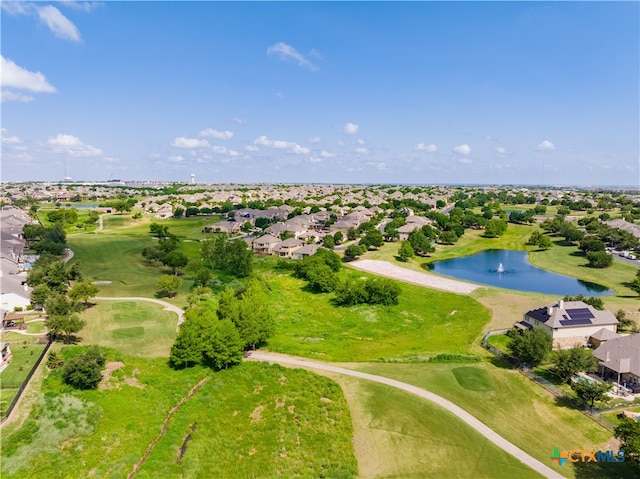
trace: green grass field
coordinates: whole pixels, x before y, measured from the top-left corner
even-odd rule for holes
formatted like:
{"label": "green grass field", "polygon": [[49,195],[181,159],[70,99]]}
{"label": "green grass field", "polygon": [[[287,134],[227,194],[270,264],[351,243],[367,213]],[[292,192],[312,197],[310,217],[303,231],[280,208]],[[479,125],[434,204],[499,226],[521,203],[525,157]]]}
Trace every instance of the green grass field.
{"label": "green grass field", "polygon": [[[357,475],[356,463],[350,439],[352,428],[349,412],[340,388],[330,380],[307,372],[255,363],[248,363],[227,371],[212,374],[211,378],[173,417],[168,430],[136,477],[144,478],[173,477],[311,477],[351,478]],[[165,360],[115,356],[126,365],[113,372],[109,388],[92,391],[74,391],[61,384],[58,374],[50,374],[44,383],[43,392],[30,417],[20,428],[10,425],[3,432],[1,471],[3,478],[125,477],[158,433],[170,409],[201,379],[211,373],[201,368],[176,371],[167,367]],[[179,452],[189,432],[191,436],[181,461]]]}
{"label": "green grass field", "polygon": [[[111,281],[111,284],[99,285],[101,296],[139,296],[153,298],[157,289],[157,285],[160,275],[172,273],[169,269],[161,265],[153,266],[146,262],[141,254],[143,248],[154,244],[154,240],[148,236],[141,237],[121,235],[101,234],[97,235],[80,235],[69,238],[68,244],[75,254],[72,262],[79,262],[84,276],[97,281]],[[182,302],[191,285],[189,278],[183,276],[184,280],[179,294],[168,301],[178,304]]]}
{"label": "green grass field", "polygon": [[[78,218],[76,224],[69,224],[64,226],[64,230],[67,235],[71,235],[81,233],[87,233],[95,231],[97,227],[97,223],[91,224],[84,224],[84,221],[88,219],[90,209],[81,208],[76,208],[78,214]],[[37,218],[43,226],[50,226],[53,224],[47,220],[47,213],[55,210],[58,208],[46,208],[37,210]],[[74,209],[72,207],[67,209]]]}
{"label": "green grass field", "polygon": [[366,478],[468,478],[519,479],[539,477],[539,475],[499,448],[447,411],[425,400],[391,387],[351,377],[329,374],[343,389],[352,415],[354,427],[354,443],[359,463],[359,478]]}
{"label": "green grass field", "polygon": [[77,334],[82,340],[82,344],[96,344],[102,346],[115,348],[125,355],[152,357],[161,356],[168,357],[172,345],[176,336],[177,315],[169,311],[164,311],[161,305],[140,301],[115,302],[111,301],[99,301],[96,305],[83,312],[83,317],[86,321],[86,326]]}
{"label": "green grass field", "polygon": [[505,438],[525,451],[568,477],[614,477],[627,478],[638,477],[629,464],[616,464],[617,468],[601,469],[594,466],[593,475],[585,475],[588,471],[583,468],[579,470],[566,465],[560,467],[548,460],[555,447],[565,450],[598,448],[611,439],[611,433],[578,411],[565,404],[559,403],[548,393],[523,375],[497,361],[494,363],[477,363],[467,366],[451,364],[351,364],[346,366],[355,369],[392,378],[422,387],[446,398],[462,407]]}
{"label": "green grass field", "polygon": [[603,285],[616,291],[616,295],[624,299],[633,299],[640,306],[638,294],[634,292],[625,284],[632,281],[638,270],[638,266],[614,259],[612,266],[605,268],[591,268],[587,266],[588,262],[576,246],[565,246],[561,239],[555,239],[556,245],[546,251],[535,251],[530,254],[530,260],[532,264],[545,269]]}
{"label": "green grass field", "polygon": [[6,332],[2,334],[1,342],[9,342],[13,357],[10,361],[8,366],[0,374],[0,415],[4,416],[5,412],[17,393],[18,390],[45,347],[45,344],[37,344],[38,337],[21,335],[16,333]]}
{"label": "green grass field", "polygon": [[[424,358],[441,353],[465,354],[490,318],[488,311],[470,297],[432,290],[401,282],[402,289],[399,306],[381,306],[361,305],[350,307],[336,307],[331,303],[332,293],[313,293],[305,289],[306,282],[293,277],[287,272],[281,273],[270,268],[271,260],[265,259],[258,268],[260,277],[268,283],[276,325],[275,334],[268,341],[267,349],[274,351],[336,361],[361,361],[420,356]],[[341,274],[357,278],[370,275],[348,269]]]}

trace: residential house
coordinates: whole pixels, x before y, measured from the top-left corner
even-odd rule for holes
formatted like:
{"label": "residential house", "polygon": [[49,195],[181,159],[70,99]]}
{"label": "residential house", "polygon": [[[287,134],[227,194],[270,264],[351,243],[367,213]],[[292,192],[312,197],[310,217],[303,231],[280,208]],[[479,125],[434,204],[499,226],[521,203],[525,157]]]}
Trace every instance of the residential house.
{"label": "residential house", "polygon": [[273,249],[274,254],[280,257],[292,257],[292,253],[296,250],[301,248],[306,245],[304,242],[295,238],[290,238],[277,244]]}
{"label": "residential house", "polygon": [[273,254],[273,249],[281,240],[269,234],[267,234],[258,238],[253,241],[253,249],[256,253],[263,254]]}
{"label": "residential house", "polygon": [[307,256],[310,256],[316,253],[320,246],[319,244],[307,244],[292,251],[291,254],[291,258],[296,259],[302,259]]}
{"label": "residential house", "polygon": [[241,223],[233,221],[221,221],[210,225],[206,225],[203,229],[203,233],[222,233],[233,234],[241,232]]}
{"label": "residential house", "polygon": [[630,389],[635,393],[640,393],[640,334],[633,334],[616,337],[607,341],[596,349],[593,354],[599,361],[599,371],[603,378],[612,378],[618,383]]}
{"label": "residential house", "polygon": [[573,347],[577,345],[586,346],[591,336],[603,329],[616,333],[618,321],[610,311],[600,311],[581,301],[573,301],[567,302],[560,300],[552,305],[528,311],[524,314],[523,320],[514,325],[521,330],[533,327],[541,327],[553,337],[554,349],[564,349]]}

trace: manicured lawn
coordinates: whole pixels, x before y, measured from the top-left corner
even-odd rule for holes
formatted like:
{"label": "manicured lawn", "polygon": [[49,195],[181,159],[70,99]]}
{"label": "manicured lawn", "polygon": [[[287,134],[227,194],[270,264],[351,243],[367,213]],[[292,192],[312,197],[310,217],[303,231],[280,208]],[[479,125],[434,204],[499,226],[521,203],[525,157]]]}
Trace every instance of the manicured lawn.
{"label": "manicured lawn", "polygon": [[487,339],[488,344],[495,347],[506,354],[508,354],[508,346],[512,340],[506,334],[497,335],[491,336]]}
{"label": "manicured lawn", "polygon": [[115,214],[104,217],[104,233],[111,234],[117,234],[146,237],[150,237],[149,230],[149,225],[154,222],[168,227],[170,232],[182,239],[186,239],[199,240],[211,237],[211,234],[202,233],[202,228],[207,225],[220,221],[220,215],[210,216],[203,216],[184,218],[157,219],[146,215],[139,219],[135,220],[131,218],[131,214]]}
{"label": "manicured lawn", "polygon": [[[97,235],[78,235],[68,239],[69,247],[74,251],[75,255],[72,261],[79,262],[84,276],[97,281],[111,281],[110,284],[100,285],[99,296],[138,296],[154,298],[159,277],[163,274],[169,274],[170,270],[162,265],[154,266],[145,261],[141,254],[143,248],[154,245],[154,240],[148,236],[133,236],[101,234]],[[179,304],[184,303],[184,297],[190,288],[191,282],[185,276],[179,295],[167,301]]]}
{"label": "manicured lawn", "polygon": [[354,443],[359,466],[359,478],[399,477],[408,478],[492,478],[519,479],[539,477],[539,475],[493,444],[456,417],[442,408],[410,394],[385,385],[340,375],[329,375],[342,386],[350,410],[354,426]]}
{"label": "manicured lawn", "polygon": [[581,254],[576,246],[565,246],[561,239],[555,239],[556,245],[546,251],[535,251],[530,254],[531,263],[542,268],[606,286],[616,291],[617,296],[627,296],[640,305],[638,294],[624,284],[632,281],[638,270],[638,266],[615,260],[609,268],[589,268],[585,256]]}
{"label": "manicured lawn", "polygon": [[163,310],[162,306],[142,301],[115,302],[111,301],[100,301],[95,305],[83,312],[83,317],[86,321],[86,327],[77,334],[82,340],[81,344],[96,344],[102,346],[115,348],[126,355],[152,357],[161,356],[168,357],[172,345],[176,337],[177,315],[172,312]]}
{"label": "manicured lawn", "polygon": [[[356,477],[357,472],[353,450],[351,420],[340,388],[328,379],[303,371],[251,363],[215,374],[173,417],[168,430],[136,477],[145,478],[172,477],[323,477],[340,478]],[[118,357],[126,366],[113,372],[109,388],[90,391],[75,391],[61,384],[57,372],[44,381],[43,393],[29,419],[19,428],[11,424],[3,432],[1,470],[2,478],[125,477],[158,434],[168,413],[199,380],[212,373],[201,368],[176,371],[168,368],[165,360],[125,357]],[[192,436],[180,461],[179,452],[189,432]]]}
{"label": "manicured lawn", "polygon": [[28,323],[27,324],[27,332],[30,333],[41,333],[47,330],[46,329],[45,321],[32,321]]}
{"label": "manicured lawn", "polygon": [[[269,260],[258,264],[258,273],[269,285],[273,311],[276,322],[275,334],[268,341],[267,349],[274,351],[336,361],[360,361],[421,356],[423,359],[441,353],[465,354],[489,319],[489,312],[473,299],[466,296],[432,290],[414,285],[399,282],[402,290],[398,306],[379,306],[361,305],[350,307],[337,307],[331,301],[333,293],[313,293],[305,289],[306,282],[293,277],[287,272],[274,271],[268,266]],[[348,269],[341,274],[358,278],[371,276],[361,272]]]}
{"label": "manicured lawn", "polygon": [[[78,213],[78,218],[76,224],[65,225],[64,229],[67,234],[73,234],[91,232],[95,231],[97,227],[97,223],[88,225],[84,224],[84,222],[89,216],[90,209],[82,208],[83,209],[75,208]],[[49,226],[53,223],[48,222],[47,213],[53,211],[57,210],[57,208],[49,208],[45,209],[38,209],[37,216],[43,226]],[[73,209],[73,207],[69,208],[58,208],[61,209]]]}
{"label": "manicured lawn", "polygon": [[557,446],[560,450],[605,448],[604,443],[612,438],[610,433],[581,413],[564,404],[560,404],[544,390],[516,371],[509,369],[497,361],[496,365],[488,363],[478,363],[468,366],[449,364],[352,364],[348,367],[396,379],[419,386],[442,396],[461,406],[505,438],[541,461],[546,463],[568,477],[637,477],[628,464],[615,464],[616,468],[599,468],[593,465],[589,476],[586,469],[579,470],[568,464],[560,467],[550,461],[549,457]]}
{"label": "manicured lawn", "polygon": [[8,366],[0,373],[0,415],[4,415],[8,407],[11,402],[44,348],[45,344],[36,344],[38,338],[34,336],[26,336],[15,333],[7,332],[2,335],[1,342],[9,342],[13,357],[10,361]]}

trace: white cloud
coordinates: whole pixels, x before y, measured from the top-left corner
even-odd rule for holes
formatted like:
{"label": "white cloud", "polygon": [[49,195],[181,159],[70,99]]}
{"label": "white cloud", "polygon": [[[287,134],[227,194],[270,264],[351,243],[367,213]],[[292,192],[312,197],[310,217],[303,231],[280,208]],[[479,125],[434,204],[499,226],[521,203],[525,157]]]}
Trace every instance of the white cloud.
{"label": "white cloud", "polygon": [[323,149],[321,151],[319,156],[323,158],[332,158],[336,157],[336,154],[329,152],[328,151]]}
{"label": "white cloud", "polygon": [[169,160],[173,162],[180,162],[184,161],[184,157],[179,155],[174,155],[176,156],[169,156]]}
{"label": "white cloud", "polygon": [[471,149],[469,145],[465,144],[463,144],[453,148],[453,151],[457,153],[465,155],[469,155],[471,153]]}
{"label": "white cloud", "polygon": [[0,128],[0,134],[1,142],[2,144],[11,145],[17,145],[22,143],[22,141],[16,136],[8,136],[8,134],[6,128]]}
{"label": "white cloud", "polygon": [[291,153],[298,154],[307,154],[310,152],[309,148],[303,147],[296,143],[280,140],[270,140],[264,135],[254,140],[254,144],[276,149],[285,149]]}
{"label": "white cloud", "polygon": [[376,163],[368,163],[369,165],[374,167],[380,171],[385,171],[389,170],[384,162],[380,162]]}
{"label": "white cloud", "polygon": [[194,138],[178,137],[172,142],[171,146],[178,148],[201,148],[210,147],[209,143],[205,140],[198,139]]}
{"label": "white cloud", "polygon": [[368,149],[364,147],[358,147],[360,148],[356,148],[355,151],[357,154],[361,154],[365,155],[369,153]]}
{"label": "white cloud", "polygon": [[545,140],[538,144],[535,149],[538,151],[552,151],[556,149],[555,144],[548,140]]}
{"label": "white cloud", "polygon": [[420,151],[426,151],[432,153],[437,152],[438,150],[437,146],[434,144],[425,145],[424,143],[419,143],[415,148],[415,150]]}
{"label": "white cloud", "polygon": [[357,142],[360,145],[365,145],[366,141],[365,143],[365,140],[361,139],[358,139]]}
{"label": "white cloud", "polygon": [[252,145],[248,145],[243,148],[247,151],[254,152],[255,152],[259,150],[256,146]]}
{"label": "white cloud", "polygon": [[49,29],[53,32],[55,36],[75,41],[81,41],[80,34],[76,26],[55,7],[47,4],[46,6],[37,8],[37,12],[41,22],[47,25]]}
{"label": "white cloud", "polygon": [[0,83],[2,87],[10,87],[38,92],[45,92],[50,93],[56,91],[55,87],[48,83],[45,77],[42,73],[29,71],[19,66],[11,60],[0,55],[0,70],[2,74],[0,78]]}
{"label": "white cloud", "polygon": [[352,123],[347,123],[344,127],[343,129],[344,133],[348,134],[349,135],[355,135],[359,130],[359,125]]}
{"label": "white cloud", "polygon": [[200,131],[200,136],[206,136],[213,137],[219,139],[229,139],[233,137],[234,133],[228,130],[220,131],[211,128]]}
{"label": "white cloud", "polygon": [[75,10],[80,10],[86,12],[90,12],[104,5],[100,2],[80,1],[67,0],[60,2],[65,6]]}
{"label": "white cloud", "polygon": [[276,55],[283,60],[293,60],[297,62],[299,66],[302,66],[312,71],[317,71],[318,67],[307,59],[293,47],[283,42],[279,42],[267,48],[267,53],[269,56]]}
{"label": "white cloud", "polygon": [[232,120],[235,123],[239,125],[245,125],[248,123],[246,119],[238,117],[233,117]]}
{"label": "white cloud", "polygon": [[25,95],[21,93],[17,93],[9,90],[1,90],[0,94],[2,102],[8,102],[13,101],[18,102],[22,102],[24,103],[33,101],[34,97],[29,95]]}
{"label": "white cloud", "polygon": [[322,162],[322,159],[317,157],[310,157],[310,162],[313,163],[318,163]]}
{"label": "white cloud", "polygon": [[73,157],[81,158],[102,156],[103,152],[94,146],[83,143],[78,137],[71,135],[59,134],[54,138],[49,138],[48,143],[56,153],[65,153]]}
{"label": "white cloud", "polygon": [[498,154],[503,155],[506,153],[506,149],[504,147],[500,146],[496,147],[495,146],[495,150]]}
{"label": "white cloud", "polygon": [[317,137],[313,137],[308,140],[308,143],[315,144],[320,143],[322,141],[321,138],[316,136]]}
{"label": "white cloud", "polygon": [[462,164],[471,164],[472,162],[472,160],[468,158],[462,158],[457,161]]}
{"label": "white cloud", "polygon": [[0,3],[1,7],[7,14],[12,15],[27,15],[32,13],[35,9],[35,5],[31,3],[26,2],[12,1],[2,1]]}

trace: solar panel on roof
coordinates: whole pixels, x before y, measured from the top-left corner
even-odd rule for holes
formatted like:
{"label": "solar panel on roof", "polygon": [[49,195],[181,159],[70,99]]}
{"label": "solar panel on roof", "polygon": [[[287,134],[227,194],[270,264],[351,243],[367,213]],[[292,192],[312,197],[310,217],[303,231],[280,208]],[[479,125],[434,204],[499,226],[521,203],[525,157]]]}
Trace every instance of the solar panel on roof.
{"label": "solar panel on roof", "polygon": [[587,318],[582,318],[578,319],[574,318],[573,319],[567,320],[560,320],[560,324],[563,326],[568,326],[566,327],[572,326],[587,325],[592,324],[592,323],[591,319]]}
{"label": "solar panel on roof", "polygon": [[577,320],[584,319],[591,319],[595,317],[591,311],[587,308],[576,308],[574,309],[568,309],[566,310],[572,320],[573,319]]}

